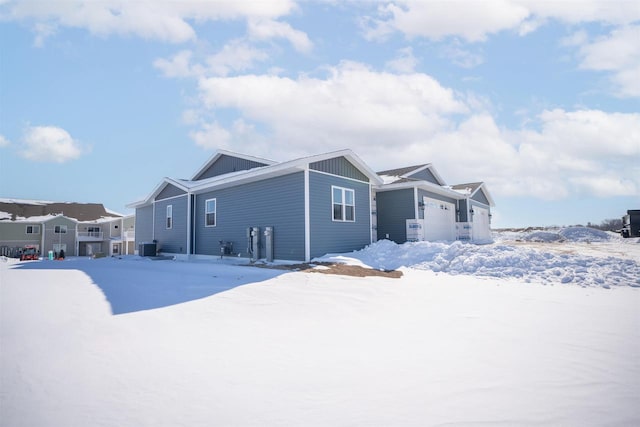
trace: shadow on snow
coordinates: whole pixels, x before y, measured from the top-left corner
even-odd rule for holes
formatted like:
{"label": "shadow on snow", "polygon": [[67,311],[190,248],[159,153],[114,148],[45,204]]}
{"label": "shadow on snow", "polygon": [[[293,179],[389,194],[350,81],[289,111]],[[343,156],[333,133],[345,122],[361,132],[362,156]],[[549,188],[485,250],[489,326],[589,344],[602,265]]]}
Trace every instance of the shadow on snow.
{"label": "shadow on snow", "polygon": [[152,261],[146,258],[126,257],[97,259],[71,258],[61,261],[40,261],[19,263],[15,268],[45,270],[72,270],[81,271],[88,275],[104,294],[114,315],[169,306],[203,298],[244,285],[267,280],[285,273],[281,270],[258,268],[216,261],[208,262]]}

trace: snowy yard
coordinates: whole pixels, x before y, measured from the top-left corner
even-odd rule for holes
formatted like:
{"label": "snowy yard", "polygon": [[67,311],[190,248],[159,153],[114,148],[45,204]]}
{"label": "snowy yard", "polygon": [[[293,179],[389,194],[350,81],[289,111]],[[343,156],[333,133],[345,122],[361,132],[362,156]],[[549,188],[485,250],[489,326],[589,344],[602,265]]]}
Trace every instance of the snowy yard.
{"label": "snowy yard", "polygon": [[518,425],[625,426],[640,425],[640,241],[582,230],[564,230],[559,235],[502,234],[490,245],[479,246],[457,243],[413,243],[399,246],[385,240],[359,252],[322,258],[382,269],[401,269],[402,278],[355,277],[242,266],[230,259],[202,262],[152,261],[136,257],[22,262],[0,260],[0,425],[15,426],[359,426]]}

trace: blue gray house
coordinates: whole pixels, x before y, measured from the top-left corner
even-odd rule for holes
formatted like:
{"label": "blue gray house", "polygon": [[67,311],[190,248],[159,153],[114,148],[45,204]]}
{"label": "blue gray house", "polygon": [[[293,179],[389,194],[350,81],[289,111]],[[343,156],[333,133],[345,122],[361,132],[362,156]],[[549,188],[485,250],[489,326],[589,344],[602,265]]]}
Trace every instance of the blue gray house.
{"label": "blue gray house", "polygon": [[377,239],[389,239],[401,244],[407,241],[466,240],[478,243],[491,241],[490,221],[493,199],[483,183],[464,184],[452,186],[448,186],[437,172],[432,164],[423,164],[414,166],[378,172],[384,184],[376,188],[376,201]]}
{"label": "blue gray house", "polygon": [[[136,244],[155,242],[159,252],[189,257],[208,256],[224,254],[253,258],[264,258],[265,251],[272,250],[273,259],[308,261],[327,253],[339,253],[363,248],[374,240],[372,213],[375,187],[382,184],[381,178],[350,150],[343,150],[280,163],[226,151],[218,151],[189,179],[164,178],[144,200],[128,205],[136,210]],[[267,229],[272,243],[268,249]]]}

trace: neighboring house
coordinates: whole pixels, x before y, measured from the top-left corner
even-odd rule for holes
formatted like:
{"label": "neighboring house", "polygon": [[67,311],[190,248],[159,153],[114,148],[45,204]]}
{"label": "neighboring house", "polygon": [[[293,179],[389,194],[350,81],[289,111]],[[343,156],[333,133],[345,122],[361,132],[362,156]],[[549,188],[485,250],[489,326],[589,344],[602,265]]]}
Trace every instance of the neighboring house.
{"label": "neighboring house", "polygon": [[113,255],[134,253],[135,221],[133,215],[125,216],[106,210],[102,204],[92,203],[68,203],[11,199],[0,199],[0,255],[15,256],[24,246],[35,246],[44,256],[49,251],[59,252],[63,249],[68,256],[89,256],[98,254]]}
{"label": "neighboring house", "polygon": [[439,240],[469,240],[480,243],[491,240],[490,219],[490,209],[494,204],[484,184],[480,183],[448,186],[437,172],[432,164],[423,164],[414,166],[377,172],[385,183],[376,188],[377,239],[389,239],[399,243],[418,240],[434,241]]}
{"label": "neighboring house", "polygon": [[[360,249],[372,242],[372,206],[374,187],[382,183],[379,177],[357,156],[350,150],[342,150],[280,163],[226,151],[218,151],[188,180],[164,178],[145,199],[127,206],[136,209],[136,244],[156,242],[158,252],[186,256],[206,256],[219,255],[223,252],[237,256],[265,258],[266,227],[272,227],[273,259],[308,261],[315,257],[333,252],[338,253]],[[258,254],[253,248],[256,241]]]}

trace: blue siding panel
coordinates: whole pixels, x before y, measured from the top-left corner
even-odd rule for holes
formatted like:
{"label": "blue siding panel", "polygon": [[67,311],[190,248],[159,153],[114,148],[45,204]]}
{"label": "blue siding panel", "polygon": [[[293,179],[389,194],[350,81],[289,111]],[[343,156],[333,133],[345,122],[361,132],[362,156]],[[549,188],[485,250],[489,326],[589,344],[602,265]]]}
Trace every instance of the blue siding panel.
{"label": "blue siding panel", "polygon": [[[188,198],[186,196],[160,201],[155,203],[155,224],[154,237],[157,242],[158,251],[168,253],[187,254],[187,202]],[[172,212],[173,222],[171,230],[166,228],[166,206],[172,205]]]}
{"label": "blue siding panel", "polygon": [[[311,258],[317,257],[329,253],[347,252],[361,249],[371,243],[371,220],[370,207],[369,184],[338,177],[310,171],[309,178],[310,202],[310,216]],[[355,190],[355,222],[345,222],[333,221],[332,200],[332,185]]]}
{"label": "blue siding panel", "polygon": [[184,195],[185,193],[186,192],[170,184],[166,184],[168,185],[158,194],[155,199],[156,201],[165,199],[177,196]]}
{"label": "blue siding panel", "polygon": [[[274,226],[274,259],[304,260],[304,172],[297,172],[288,175],[197,195],[195,205],[195,253],[205,255],[220,255],[219,240],[233,243],[234,252],[248,258],[246,229],[251,226],[261,227],[261,257],[264,258],[264,226]],[[216,198],[216,227],[205,227],[205,200]]]}
{"label": "blue siding panel", "polygon": [[459,211],[458,222],[469,222],[468,213],[469,207],[466,199],[464,199],[459,201]]}
{"label": "blue siding panel", "polygon": [[149,205],[141,208],[137,208],[135,214],[135,240],[136,250],[140,243],[148,243],[153,241],[153,205]]}
{"label": "blue siding panel", "polygon": [[377,235],[379,240],[388,239],[398,243],[403,243],[407,241],[406,232],[406,219],[415,219],[415,210],[414,189],[402,189],[390,191],[380,192],[376,193],[377,215]]}
{"label": "blue siding panel", "polygon": [[328,173],[331,174],[359,180],[365,182],[369,182],[369,178],[344,157],[343,156],[334,158],[308,164],[310,169]]}
{"label": "blue siding panel", "polygon": [[409,178],[418,179],[430,182],[439,185],[441,185],[436,178],[431,172],[428,168],[414,174],[412,174],[408,176]]}
{"label": "blue siding panel", "polygon": [[472,199],[485,205],[489,206],[490,204],[483,191],[481,190],[480,190],[476,192],[472,198]]}
{"label": "blue siding panel", "polygon": [[258,167],[266,166],[266,164],[244,159],[226,155],[222,155],[208,168],[196,177],[195,180],[201,180],[233,172],[252,169]]}

